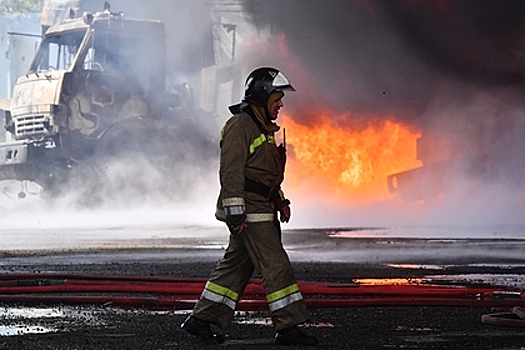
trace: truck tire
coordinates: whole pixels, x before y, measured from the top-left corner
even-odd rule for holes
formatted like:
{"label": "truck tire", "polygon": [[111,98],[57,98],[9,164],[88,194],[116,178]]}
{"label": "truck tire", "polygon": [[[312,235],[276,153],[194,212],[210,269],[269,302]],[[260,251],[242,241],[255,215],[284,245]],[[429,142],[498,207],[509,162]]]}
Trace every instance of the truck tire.
{"label": "truck tire", "polygon": [[[182,143],[172,130],[148,125],[141,121],[130,121],[113,127],[104,134],[96,147],[93,159],[94,176],[89,181],[90,187],[86,201],[91,206],[97,206],[109,200],[117,201],[121,198],[152,200],[156,198],[163,198],[174,199],[188,187],[188,176],[184,177],[183,167],[190,162],[186,153],[186,145]],[[134,205],[130,202],[124,205]]]}
{"label": "truck tire", "polygon": [[103,166],[109,162],[121,159],[132,160],[140,158],[147,161],[153,166],[160,168],[172,167],[178,163],[186,161],[188,152],[186,145],[176,136],[175,132],[161,125],[149,125],[145,122],[140,120],[123,122],[114,126],[104,133],[96,147],[94,155],[95,164],[98,166]]}

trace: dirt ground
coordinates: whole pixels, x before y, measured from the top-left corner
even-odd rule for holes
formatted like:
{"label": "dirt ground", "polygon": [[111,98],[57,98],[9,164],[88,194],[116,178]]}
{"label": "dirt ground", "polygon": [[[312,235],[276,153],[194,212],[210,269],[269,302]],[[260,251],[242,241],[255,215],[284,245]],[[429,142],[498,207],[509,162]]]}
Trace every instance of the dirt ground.
{"label": "dirt ground", "polygon": [[[238,312],[230,329],[217,331],[228,338],[221,346],[205,346],[178,328],[190,311],[123,310],[109,306],[90,306],[42,305],[32,306],[31,312],[47,310],[47,315],[24,315],[25,305],[3,304],[1,319],[4,335],[0,337],[0,349],[68,349],[72,350],[115,349],[139,349],[143,350],[216,348],[223,349],[282,349],[290,347],[273,345],[274,332],[267,312],[250,313]],[[502,310],[470,307],[363,307],[312,309],[312,320],[304,326],[307,333],[317,336],[321,342],[314,349],[521,349],[525,349],[525,329],[484,324],[480,320],[482,315]],[[31,254],[26,256],[4,256],[2,260],[3,273],[44,272],[115,275],[207,277],[217,260],[217,252],[169,249],[165,251],[135,251],[137,258],[133,260],[122,258],[119,251],[76,253],[72,252]],[[369,263],[301,262],[293,261],[298,280],[315,281],[349,282],[357,278],[415,278],[440,273],[453,275],[486,273],[520,275],[525,274],[523,263],[501,270],[497,267],[458,265],[443,271],[421,267],[392,268],[386,265]],[[19,329],[13,334],[7,334],[9,329]]]}

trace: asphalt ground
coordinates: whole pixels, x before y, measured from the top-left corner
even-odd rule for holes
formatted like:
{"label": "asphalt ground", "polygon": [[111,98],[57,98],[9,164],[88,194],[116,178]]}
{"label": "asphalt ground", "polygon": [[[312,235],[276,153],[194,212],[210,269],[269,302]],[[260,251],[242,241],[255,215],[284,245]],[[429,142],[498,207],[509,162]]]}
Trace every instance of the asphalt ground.
{"label": "asphalt ground", "polygon": [[[449,285],[477,285],[522,287],[525,270],[524,241],[520,239],[469,239],[369,238],[354,238],[326,244],[326,232],[315,231],[285,232],[283,240],[291,258],[298,280],[307,281],[347,283],[367,280],[379,283],[399,283],[403,281],[421,281]],[[227,330],[215,329],[228,338],[224,344],[217,346],[203,346],[195,338],[178,329],[190,310],[155,311],[143,308],[126,310],[110,305],[83,305],[2,303],[0,319],[0,349],[193,349],[208,348],[231,349],[283,349],[291,347],[273,345],[274,330],[267,312],[238,312],[231,326]],[[304,331],[319,338],[320,343],[312,348],[324,349],[525,349],[525,329],[518,327],[499,326],[482,323],[481,316],[510,310],[474,307],[424,306],[389,306],[385,307],[356,307],[311,309],[313,319],[304,326]],[[165,243],[170,248],[154,247],[145,247],[144,242],[119,249],[112,246],[106,249],[90,248],[57,250],[15,251],[11,250],[2,252],[1,266],[4,273],[58,273],[65,274],[195,277],[207,277],[222,254],[225,240],[206,240],[178,240],[179,245]],[[368,259],[354,259],[359,253],[366,257],[368,251]],[[307,251],[319,251],[308,258]],[[327,252],[338,253],[327,259]]]}

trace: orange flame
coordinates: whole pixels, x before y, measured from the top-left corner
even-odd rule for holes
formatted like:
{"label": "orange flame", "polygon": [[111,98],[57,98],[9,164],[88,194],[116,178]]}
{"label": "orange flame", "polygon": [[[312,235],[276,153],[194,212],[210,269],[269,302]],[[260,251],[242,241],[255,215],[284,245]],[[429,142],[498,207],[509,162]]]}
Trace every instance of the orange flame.
{"label": "orange flame", "polygon": [[381,199],[389,195],[386,180],[387,175],[420,166],[420,162],[416,160],[416,140],[419,136],[419,132],[408,126],[398,122],[393,118],[369,118],[365,124],[353,122],[350,113],[335,117],[330,117],[325,113],[318,116],[316,121],[310,126],[299,124],[286,115],[283,116],[282,124],[286,129],[286,140],[288,147],[287,188],[295,188],[302,187],[308,190],[324,191],[343,200],[348,199],[361,202]]}

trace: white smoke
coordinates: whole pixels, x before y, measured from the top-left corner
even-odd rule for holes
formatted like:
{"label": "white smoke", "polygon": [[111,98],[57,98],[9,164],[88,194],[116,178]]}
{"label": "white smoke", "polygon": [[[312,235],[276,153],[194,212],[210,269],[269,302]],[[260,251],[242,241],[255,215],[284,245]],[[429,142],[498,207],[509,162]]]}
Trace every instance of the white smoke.
{"label": "white smoke", "polygon": [[[426,202],[405,202],[396,195],[387,195],[385,182],[385,196],[372,203],[341,201],[312,188],[308,196],[292,198],[292,222],[284,228],[308,227],[415,226],[433,225],[471,227],[490,227],[525,224],[525,218],[520,212],[525,206],[525,192],[522,185],[508,181],[510,173],[521,179],[524,170],[511,161],[523,155],[524,116],[519,91],[512,86],[497,89],[442,76],[440,70],[411,50],[384,13],[361,7],[362,2],[330,2],[330,7],[323,2],[307,4],[303,1],[285,1],[273,6],[277,2],[265,2],[252,7],[252,16],[258,29],[244,22],[243,39],[237,47],[244,75],[257,66],[276,66],[284,71],[298,91],[286,95],[285,102],[290,109],[307,108],[313,103],[327,103],[335,110],[393,111],[399,118],[449,136],[460,127],[484,130],[484,135],[460,139],[462,148],[488,147],[493,157],[510,156],[511,162],[504,162],[505,181],[498,177],[488,180],[464,176],[468,169],[448,183],[445,195],[439,195]],[[199,168],[190,163],[162,174],[143,163],[115,163],[107,169],[103,183],[75,182],[58,201],[48,202],[43,198],[30,195],[25,199],[18,199],[19,184],[5,189],[0,201],[3,231],[29,230],[42,231],[65,230],[75,235],[84,228],[113,228],[125,235],[124,227],[144,228],[144,237],[148,226],[183,227],[187,225],[223,226],[214,219],[215,202],[218,190],[216,154],[208,168]],[[156,0],[150,1],[111,1],[113,11],[124,11],[127,17],[160,19],[166,24],[169,50],[167,59],[169,79],[173,83],[191,82],[197,90],[209,88],[200,85],[200,72],[195,66],[201,59],[201,31],[195,31],[196,17],[203,14],[205,2]],[[220,125],[215,125],[209,133],[218,135]],[[94,11],[101,9],[103,1],[96,2]],[[289,45],[285,50],[279,46],[280,40]],[[240,100],[242,91],[238,91],[236,96]],[[308,186],[308,179],[304,179],[303,186]]]}

